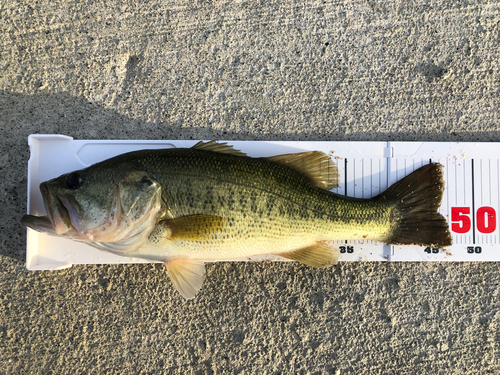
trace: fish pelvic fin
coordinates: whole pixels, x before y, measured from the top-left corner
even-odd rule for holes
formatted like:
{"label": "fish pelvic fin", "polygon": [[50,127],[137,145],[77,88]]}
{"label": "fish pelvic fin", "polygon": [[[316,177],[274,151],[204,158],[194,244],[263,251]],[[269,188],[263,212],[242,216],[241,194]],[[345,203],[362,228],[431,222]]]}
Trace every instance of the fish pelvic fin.
{"label": "fish pelvic fin", "polygon": [[338,187],[339,179],[339,175],[337,166],[329,156],[322,152],[318,151],[313,151],[311,152],[306,152],[290,154],[286,154],[269,157],[267,159],[280,164],[285,165],[302,173],[309,177],[314,186],[328,190]]}
{"label": "fish pelvic fin", "polygon": [[438,212],[443,196],[444,186],[442,165],[438,163],[431,163],[420,168],[396,183],[374,199],[379,199],[394,203],[394,223],[384,241],[390,244],[407,245],[411,244],[441,248],[452,245],[452,239],[447,220]]}
{"label": "fish pelvic fin", "polygon": [[185,299],[193,299],[194,297],[201,287],[205,276],[205,267],[203,261],[184,258],[179,258],[170,260],[164,262],[168,273],[174,286]]}
{"label": "fish pelvic fin", "polygon": [[289,252],[277,254],[282,257],[296,261],[312,267],[325,268],[336,264],[338,260],[340,253],[338,249],[332,247],[325,243],[318,242],[310,246]]}

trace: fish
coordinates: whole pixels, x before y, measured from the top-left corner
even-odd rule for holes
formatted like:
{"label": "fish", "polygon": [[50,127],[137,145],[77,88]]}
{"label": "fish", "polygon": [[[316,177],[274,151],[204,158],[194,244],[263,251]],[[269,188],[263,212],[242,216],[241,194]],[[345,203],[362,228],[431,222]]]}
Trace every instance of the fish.
{"label": "fish", "polygon": [[198,142],[194,147],[136,151],[123,154],[41,183],[40,188],[47,214],[43,216],[24,215],[21,221],[23,225],[40,232],[85,243],[101,250],[122,256],[133,257],[164,263],[173,285],[185,299],[192,299],[201,287],[205,276],[205,262],[271,254],[310,266],[323,268],[336,265],[340,251],[330,244],[335,240],[374,240],[389,244],[430,246],[440,248],[452,245],[452,240],[447,221],[438,211],[443,196],[444,186],[442,165],[435,163],[425,165],[394,184],[382,193],[370,199],[359,199],[336,194],[330,190],[338,186],[339,176],[335,162],[323,152],[313,151],[267,157],[253,158],[225,143]]}

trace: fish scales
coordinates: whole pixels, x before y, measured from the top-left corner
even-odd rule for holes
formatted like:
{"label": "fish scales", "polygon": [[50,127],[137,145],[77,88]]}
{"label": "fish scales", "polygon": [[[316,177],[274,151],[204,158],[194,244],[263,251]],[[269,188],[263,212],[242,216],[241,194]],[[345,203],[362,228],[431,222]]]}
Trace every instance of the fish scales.
{"label": "fish scales", "polygon": [[[266,160],[214,153],[209,151],[183,150],[172,149],[148,153],[145,159],[138,157],[135,162],[148,169],[158,180],[163,187],[162,194],[167,210],[166,217],[173,218],[202,213],[227,218],[227,225],[221,230],[214,232],[205,241],[181,241],[170,247],[172,252],[181,252],[206,259],[218,259],[242,257],[259,254],[269,254],[285,252],[318,241],[348,238],[354,239],[373,238],[381,239],[390,228],[390,211],[379,201],[367,206],[366,202],[346,198],[313,186],[306,176],[288,167]],[[167,248],[165,239],[159,238],[154,241],[156,245]]]}

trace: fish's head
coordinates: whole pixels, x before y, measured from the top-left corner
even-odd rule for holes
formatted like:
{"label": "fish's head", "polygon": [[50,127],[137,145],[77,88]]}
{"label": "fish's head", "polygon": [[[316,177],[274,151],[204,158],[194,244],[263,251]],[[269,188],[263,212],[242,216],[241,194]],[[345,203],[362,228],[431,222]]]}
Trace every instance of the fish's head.
{"label": "fish's head", "polygon": [[106,242],[129,241],[132,246],[140,237],[144,237],[144,233],[153,229],[155,219],[161,208],[161,186],[149,173],[129,163],[108,166],[104,163],[100,163],[82,170],[72,172],[42,183],[40,188],[47,214],[40,217],[29,215],[23,216],[22,223],[26,226],[38,231],[86,242]]}

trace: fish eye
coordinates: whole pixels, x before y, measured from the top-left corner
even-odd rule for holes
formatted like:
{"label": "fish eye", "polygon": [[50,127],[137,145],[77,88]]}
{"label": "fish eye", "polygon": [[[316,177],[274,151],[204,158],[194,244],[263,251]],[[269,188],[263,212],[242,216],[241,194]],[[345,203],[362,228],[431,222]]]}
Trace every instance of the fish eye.
{"label": "fish eye", "polygon": [[66,187],[72,190],[75,190],[82,186],[82,185],[84,181],[84,176],[78,172],[74,172],[67,175],[66,180]]}
{"label": "fish eye", "polygon": [[141,181],[142,184],[147,184],[145,185],[151,186],[153,183],[148,177],[144,176]]}

